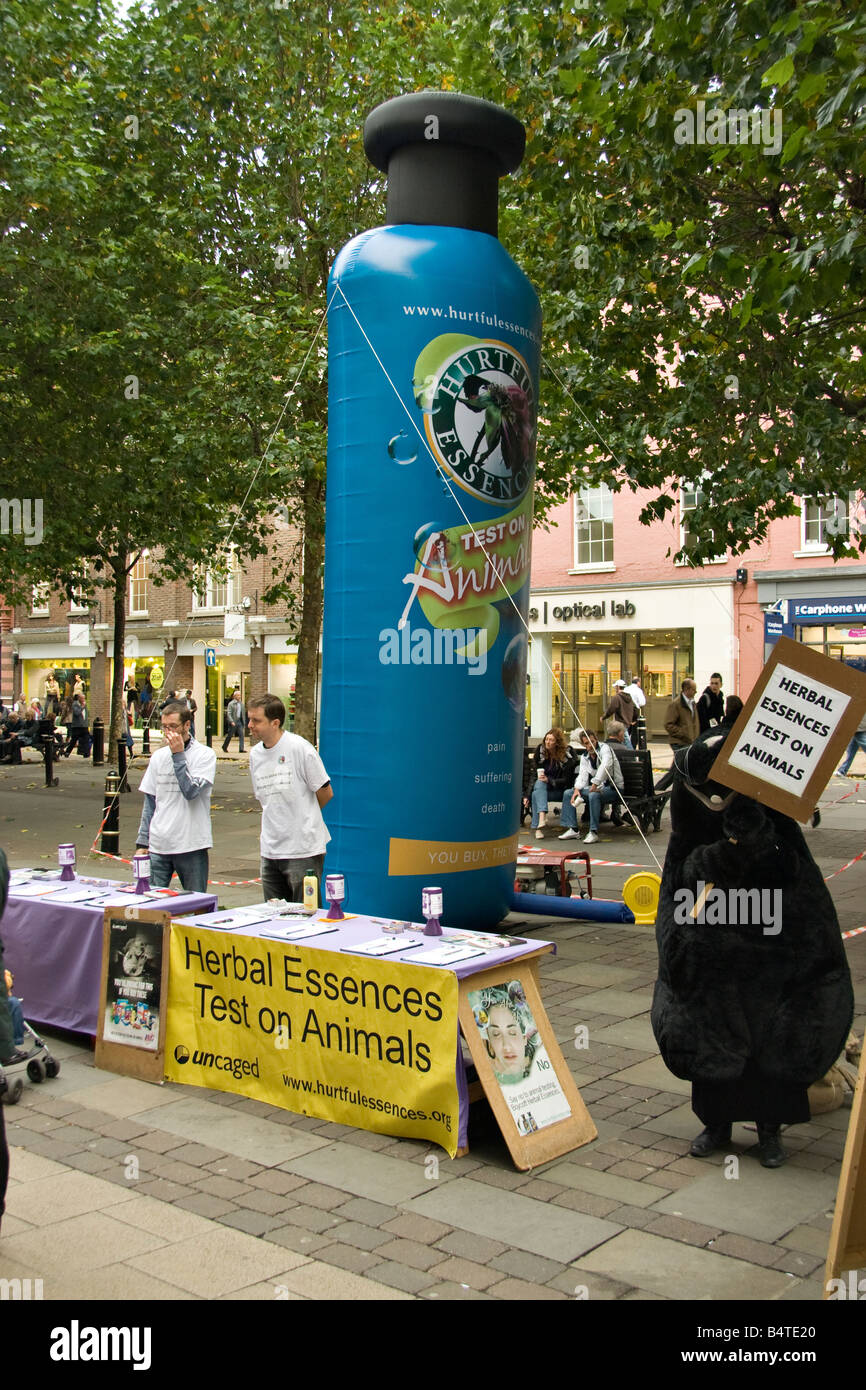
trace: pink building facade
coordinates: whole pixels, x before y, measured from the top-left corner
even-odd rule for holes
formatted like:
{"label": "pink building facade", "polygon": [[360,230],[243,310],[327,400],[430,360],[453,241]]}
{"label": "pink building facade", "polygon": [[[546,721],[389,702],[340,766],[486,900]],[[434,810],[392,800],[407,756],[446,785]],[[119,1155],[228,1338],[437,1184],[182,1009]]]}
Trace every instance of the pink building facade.
{"label": "pink building facade", "polygon": [[702,691],[713,672],[721,672],[724,692],[747,697],[778,635],[783,633],[833,657],[862,658],[866,668],[866,564],[856,558],[834,562],[827,548],[827,534],[860,532],[864,519],[860,493],[845,499],[803,500],[797,515],[772,523],[767,539],[736,558],[726,555],[697,568],[674,562],[673,556],[687,540],[689,511],[697,499],[694,491],[677,489],[676,507],[666,520],[646,527],[637,520],[649,493],[611,492],[606,486],[583,489],[549,514],[548,529],[535,528],[531,578],[528,718],[532,735],[542,735],[550,726],[599,728],[616,679],[640,676],[647,696],[648,736],[665,740],[664,713],[684,677],[693,675]]}

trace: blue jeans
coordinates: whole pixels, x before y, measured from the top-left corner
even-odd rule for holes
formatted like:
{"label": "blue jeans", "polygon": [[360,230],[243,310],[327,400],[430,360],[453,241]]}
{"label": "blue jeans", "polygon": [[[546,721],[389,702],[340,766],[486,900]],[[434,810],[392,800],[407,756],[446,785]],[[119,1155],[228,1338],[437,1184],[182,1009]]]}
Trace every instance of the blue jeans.
{"label": "blue jeans", "polygon": [[855,755],[859,748],[866,752],[866,731],[857,731],[854,734],[848,746],[843,761],[840,765],[838,771],[847,774],[853,761]]}
{"label": "blue jeans", "polygon": [[172,875],[176,871],[182,887],[189,892],[206,893],[209,867],[209,854],[207,848],[194,851],[170,855],[162,855],[150,850],[150,882],[153,887],[169,887]]}
{"label": "blue jeans", "polygon": [[603,804],[618,803],[620,799],[619,792],[609,783],[605,783],[597,792],[585,787],[580,793],[589,810],[590,820],[590,833],[598,832],[601,812]]}
{"label": "blue jeans", "polygon": [[21,1048],[24,1040],[24,1020],[21,1000],[14,996],[8,995],[7,1000],[13,1028],[13,1039],[15,1048]]}

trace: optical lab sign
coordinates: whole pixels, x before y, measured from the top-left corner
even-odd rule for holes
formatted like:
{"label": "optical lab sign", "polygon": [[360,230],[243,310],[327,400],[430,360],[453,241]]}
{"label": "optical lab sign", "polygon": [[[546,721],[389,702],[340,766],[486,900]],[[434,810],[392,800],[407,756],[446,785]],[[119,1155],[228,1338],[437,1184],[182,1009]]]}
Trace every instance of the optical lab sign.
{"label": "optical lab sign", "polygon": [[712,779],[803,822],[810,818],[819,797],[866,709],[866,676],[787,637],[780,637],[758,682],[715,763]]}
{"label": "optical lab sign", "polygon": [[536,622],[541,621],[545,627],[550,622],[570,623],[609,618],[633,618],[636,614],[636,606],[628,599],[604,599],[599,602],[591,598],[589,600],[577,599],[568,603],[549,604],[547,600],[542,602],[541,609],[534,607],[529,609],[529,621]]}

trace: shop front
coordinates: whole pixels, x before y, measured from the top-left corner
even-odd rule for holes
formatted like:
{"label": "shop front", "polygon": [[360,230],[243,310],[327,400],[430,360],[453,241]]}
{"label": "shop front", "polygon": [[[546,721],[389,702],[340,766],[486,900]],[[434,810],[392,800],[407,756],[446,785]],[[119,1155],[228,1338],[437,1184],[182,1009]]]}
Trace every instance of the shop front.
{"label": "shop front", "polygon": [[866,670],[866,571],[844,568],[831,576],[817,571],[795,578],[784,575],[767,574],[758,578],[758,600],[765,606],[765,660],[779,636],[788,636],[833,659],[856,663]]}
{"label": "shop front", "polygon": [[530,603],[530,732],[541,737],[549,727],[563,727],[568,735],[580,726],[597,731],[603,730],[603,715],[618,679],[630,681],[637,675],[648,698],[645,713],[648,737],[665,739],[664,719],[669,703],[686,677],[695,675],[702,687],[713,670],[720,670],[726,683],[734,679],[736,644],[733,635],[733,608],[730,584],[694,585],[684,583],[675,587],[551,593],[534,594]]}

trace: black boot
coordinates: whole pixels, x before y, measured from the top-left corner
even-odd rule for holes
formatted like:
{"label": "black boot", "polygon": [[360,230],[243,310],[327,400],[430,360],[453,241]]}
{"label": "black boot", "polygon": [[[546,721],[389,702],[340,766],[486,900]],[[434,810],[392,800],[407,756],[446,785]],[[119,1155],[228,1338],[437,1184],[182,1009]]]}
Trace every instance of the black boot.
{"label": "black boot", "polygon": [[716,1150],[725,1147],[730,1143],[732,1128],[731,1123],[706,1127],[702,1132],[692,1143],[690,1147],[690,1155],[696,1157],[707,1157]]}
{"label": "black boot", "polygon": [[762,1166],[770,1168],[778,1168],[786,1162],[788,1155],[781,1145],[780,1136],[780,1126],[757,1123],[757,1129],[760,1148],[760,1159]]}

